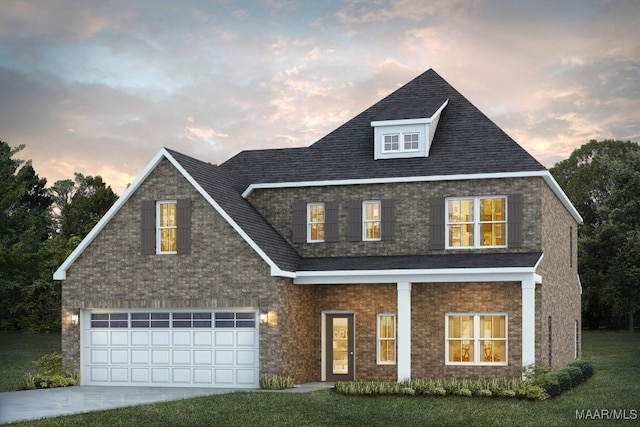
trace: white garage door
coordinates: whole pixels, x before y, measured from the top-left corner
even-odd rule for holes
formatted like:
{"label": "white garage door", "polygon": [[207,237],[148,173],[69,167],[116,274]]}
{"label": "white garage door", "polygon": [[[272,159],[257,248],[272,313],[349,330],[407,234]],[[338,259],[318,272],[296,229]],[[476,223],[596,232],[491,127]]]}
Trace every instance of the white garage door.
{"label": "white garage door", "polygon": [[181,309],[162,311],[112,311],[86,310],[82,312],[81,321],[82,332],[81,341],[82,352],[81,361],[82,367],[81,380],[83,385],[110,385],[186,387],[257,388],[259,379],[258,325],[256,312],[228,309],[222,311]]}

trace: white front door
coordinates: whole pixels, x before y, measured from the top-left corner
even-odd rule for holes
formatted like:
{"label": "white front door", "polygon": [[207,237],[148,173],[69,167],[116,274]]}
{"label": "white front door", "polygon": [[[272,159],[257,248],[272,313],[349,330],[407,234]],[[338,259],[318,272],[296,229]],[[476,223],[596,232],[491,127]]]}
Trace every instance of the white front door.
{"label": "white front door", "polygon": [[106,385],[139,386],[244,388],[257,388],[259,384],[259,357],[258,322],[255,310],[237,309],[212,310],[175,309],[171,310],[83,310],[81,317],[81,362],[82,366],[81,381],[83,385]]}

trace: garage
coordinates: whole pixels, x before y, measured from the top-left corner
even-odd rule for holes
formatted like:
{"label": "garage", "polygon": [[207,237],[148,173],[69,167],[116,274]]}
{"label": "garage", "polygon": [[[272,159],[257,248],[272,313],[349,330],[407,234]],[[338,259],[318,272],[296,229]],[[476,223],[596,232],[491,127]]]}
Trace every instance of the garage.
{"label": "garage", "polygon": [[237,309],[211,310],[176,309],[167,310],[81,310],[81,381],[83,385],[186,387],[250,388],[257,388],[259,383],[259,348],[257,315],[255,310]]}

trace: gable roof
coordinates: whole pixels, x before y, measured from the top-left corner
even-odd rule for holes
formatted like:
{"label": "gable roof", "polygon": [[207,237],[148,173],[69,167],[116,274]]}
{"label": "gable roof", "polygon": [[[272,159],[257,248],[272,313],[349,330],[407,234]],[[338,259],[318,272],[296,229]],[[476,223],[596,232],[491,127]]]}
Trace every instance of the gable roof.
{"label": "gable roof", "polygon": [[[426,176],[467,175],[546,171],[542,165],[433,70],[428,70],[347,122],[309,147],[288,149],[244,151],[219,166],[223,169],[246,177],[253,183],[273,183],[317,181],[320,176],[323,181],[335,181]],[[438,108],[448,98],[448,105],[442,112],[428,158],[413,158],[374,160],[374,153],[372,121],[400,118],[404,119],[419,118],[438,104]]]}
{"label": "gable roof", "polygon": [[248,182],[218,168],[218,167],[163,147],[143,171],[114,204],[57,270],[54,274],[54,280],[64,280],[68,269],[122,207],[164,158],[169,160],[173,165],[258,254],[271,268],[273,275],[290,276],[299,263],[300,257],[283,238],[255,209],[240,193],[248,186]]}

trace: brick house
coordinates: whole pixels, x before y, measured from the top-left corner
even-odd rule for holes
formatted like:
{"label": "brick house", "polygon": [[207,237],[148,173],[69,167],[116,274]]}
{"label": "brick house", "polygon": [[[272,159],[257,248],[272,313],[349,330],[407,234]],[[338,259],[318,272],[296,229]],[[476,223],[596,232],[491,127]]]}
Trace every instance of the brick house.
{"label": "brick house", "polygon": [[580,285],[577,273],[577,228],[582,219],[548,171],[434,71],[430,69],[310,146],[302,148],[243,151],[218,167],[168,149],[162,149],[54,275],[62,284],[63,348],[66,363],[79,369],[84,384],[223,387],[257,387],[260,373],[288,375],[301,382],[348,380],[396,380],[432,377],[520,377],[522,367],[535,363],[559,367],[580,355]]}

